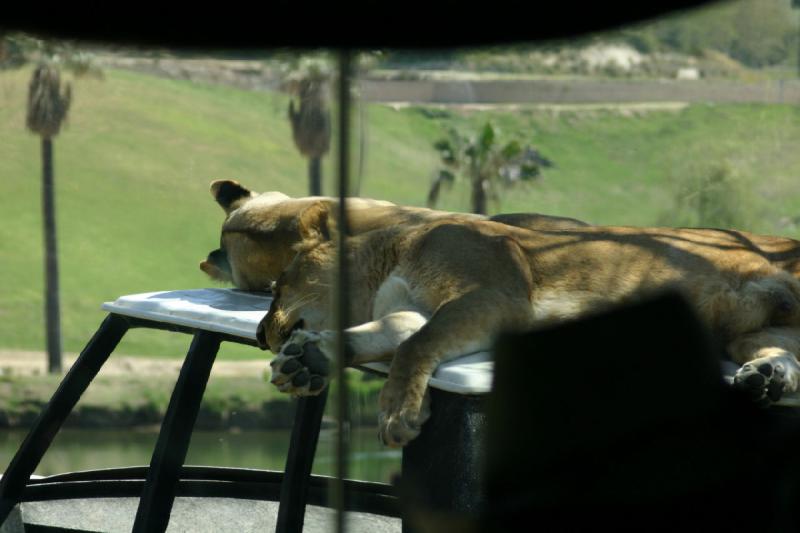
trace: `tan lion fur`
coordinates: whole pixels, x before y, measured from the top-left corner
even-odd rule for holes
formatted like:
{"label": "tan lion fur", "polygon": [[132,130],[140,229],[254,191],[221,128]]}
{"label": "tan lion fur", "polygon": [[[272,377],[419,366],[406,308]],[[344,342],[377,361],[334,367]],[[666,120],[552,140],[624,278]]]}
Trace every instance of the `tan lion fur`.
{"label": "tan lion fur", "polygon": [[[800,349],[799,301],[800,242],[786,238],[757,235],[735,230],[607,227],[593,227],[574,219],[522,213],[487,217],[400,206],[376,200],[349,199],[350,260],[353,270],[350,339],[354,365],[379,360],[394,362],[381,398],[381,436],[390,445],[402,445],[415,436],[426,416],[425,386],[436,365],[452,357],[488,348],[492,336],[499,331],[573,317],[671,286],[680,288],[706,322],[727,345],[734,360],[746,366],[768,362],[785,373],[786,390],[798,390],[800,371],[795,355]],[[209,275],[247,290],[266,290],[279,277],[275,302],[259,330],[260,343],[278,352],[296,338],[317,343],[327,356],[332,356],[330,298],[333,270],[336,200],[324,197],[292,198],[276,192],[257,194],[228,179],[212,183],[212,194],[226,212],[219,248],[199,265]],[[286,392],[303,395],[319,392],[297,387],[279,370],[287,359],[282,352],[273,362],[277,385]]]}
{"label": "tan lion fur", "polygon": [[[739,364],[763,357],[779,357],[783,366],[788,352],[796,353],[800,323],[800,281],[768,260],[769,252],[741,242],[736,233],[689,229],[613,227],[587,227],[542,231],[528,230],[486,220],[454,220],[445,218],[425,224],[378,229],[349,239],[349,259],[352,275],[348,340],[353,364],[391,360],[390,374],[381,394],[380,433],[385,443],[399,447],[415,437],[428,414],[425,398],[427,383],[437,365],[453,357],[490,348],[493,336],[500,331],[524,329],[536,324],[574,317],[671,287],[680,290],[722,342],[732,345]],[[258,332],[261,343],[280,353],[276,368],[281,389],[294,394],[314,393],[291,385],[291,376],[280,376],[281,364],[290,358],[281,351],[288,345],[318,344],[323,353],[332,358],[330,323],[330,289],[335,275],[335,245],[313,226],[298,226],[307,241],[278,280],[273,303]],[[790,367],[786,387],[796,390],[798,373]],[[761,241],[781,250],[780,242],[766,237]]]}
{"label": "tan lion fur", "polygon": [[[301,240],[298,228],[302,217],[308,218],[306,226],[315,221],[319,231],[327,231],[328,213],[334,210],[337,200],[325,197],[291,198],[279,192],[255,193],[232,180],[217,180],[211,183],[211,193],[225,211],[226,217],[221,230],[220,250],[225,252],[230,269],[227,273],[210,257],[200,262],[200,269],[216,280],[232,283],[242,290],[266,290],[294,257],[293,247]],[[480,215],[457,213],[397,205],[384,201],[360,198],[351,198],[347,201],[349,230],[354,235],[380,228],[421,224],[444,218],[456,221],[486,219]],[[492,218],[512,225],[542,229],[556,229],[587,225],[574,219],[536,214],[506,214]]]}

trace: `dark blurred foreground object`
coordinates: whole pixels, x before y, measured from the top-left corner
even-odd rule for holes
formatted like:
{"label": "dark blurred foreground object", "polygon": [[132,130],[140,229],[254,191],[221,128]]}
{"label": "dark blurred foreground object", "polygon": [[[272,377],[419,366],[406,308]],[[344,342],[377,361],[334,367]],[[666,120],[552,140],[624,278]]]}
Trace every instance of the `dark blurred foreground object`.
{"label": "dark blurred foreground object", "polygon": [[494,389],[487,399],[484,476],[487,504],[472,530],[491,531],[675,531],[796,531],[800,526],[800,469],[798,465],[798,418],[778,409],[758,409],[722,381],[719,350],[684,299],[670,292],[643,303],[622,308],[582,320],[526,333],[500,336],[495,347]]}
{"label": "dark blurred foreground object", "polygon": [[512,0],[496,0],[490,4],[474,4],[445,0],[435,1],[409,0],[377,10],[374,2],[350,0],[334,2],[318,0],[307,0],[301,4],[284,0],[275,0],[236,6],[228,3],[218,9],[187,11],[183,6],[160,4],[157,11],[144,6],[127,9],[124,18],[108,12],[64,4],[48,6],[48,16],[43,16],[36,4],[16,3],[4,12],[0,22],[0,30],[19,31],[59,39],[73,39],[129,46],[178,48],[199,50],[234,49],[352,47],[365,49],[386,48],[450,48],[458,46],[488,46],[506,43],[567,38],[583,34],[615,28],[672,12],[710,4],[709,0],[651,0],[647,2],[612,1],[602,2],[520,2]]}

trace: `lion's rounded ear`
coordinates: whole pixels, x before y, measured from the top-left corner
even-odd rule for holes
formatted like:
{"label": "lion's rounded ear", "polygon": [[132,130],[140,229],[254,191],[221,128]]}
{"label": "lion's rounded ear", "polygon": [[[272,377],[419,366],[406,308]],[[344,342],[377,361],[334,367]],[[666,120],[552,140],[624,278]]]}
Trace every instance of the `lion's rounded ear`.
{"label": "lion's rounded ear", "polygon": [[235,180],[215,180],[210,185],[210,190],[212,195],[225,212],[229,213],[241,205],[242,201],[247,200],[256,194],[244,187]]}
{"label": "lion's rounded ear", "polygon": [[336,229],[329,203],[322,201],[316,201],[301,212],[297,219],[297,224],[299,236],[302,241],[317,241],[324,242],[332,239]]}

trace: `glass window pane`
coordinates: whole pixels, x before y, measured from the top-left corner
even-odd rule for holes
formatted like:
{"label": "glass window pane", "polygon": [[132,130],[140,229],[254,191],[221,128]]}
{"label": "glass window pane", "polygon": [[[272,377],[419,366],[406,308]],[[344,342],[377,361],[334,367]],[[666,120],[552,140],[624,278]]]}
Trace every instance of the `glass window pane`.
{"label": "glass window pane", "polygon": [[[800,237],[798,171],[798,9],[790,0],[734,0],[666,16],[609,31],[557,41],[424,50],[377,49],[354,52],[348,135],[349,195],[394,203],[392,214],[376,221],[350,211],[353,239],[374,229],[404,232],[435,212],[482,214],[508,226],[553,232],[586,224],[597,225],[724,228],[792,238]],[[255,217],[222,223],[249,193],[279,192],[293,198],[338,196],[340,130],[339,55],[335,50],[143,50],[39,40],[25,34],[0,35],[0,196],[5,197],[0,252],[5,275],[0,280],[0,459],[9,462],[35,416],[55,389],[61,376],[46,376],[44,249],[42,243],[43,138],[51,140],[59,265],[61,342],[67,369],[106,315],[98,306],[123,294],[208,287],[266,291],[295,255],[298,236]],[[190,338],[180,333],[139,329],[126,336],[45,455],[35,474],[147,464]],[[284,467],[297,400],[278,390],[270,364],[277,354],[225,341],[212,371],[186,460],[187,464],[280,470]],[[403,451],[379,441],[379,396],[389,364],[380,369],[347,369],[348,423],[339,429],[334,382],[325,410],[313,474],[334,476],[339,432],[346,437],[348,478],[392,484],[400,473]],[[65,120],[51,125],[28,120],[29,84],[41,59],[61,74],[49,119],[70,102]],[[332,266],[326,306],[316,329],[335,331],[336,268]],[[351,326],[382,318],[371,302],[357,301]],[[309,218],[322,240],[337,240],[337,225]],[[213,180],[237,180],[240,186],[214,198],[208,191]],[[285,325],[279,350],[293,328],[312,329],[309,318]],[[355,270],[351,295],[367,285],[362,272]],[[264,235],[284,239],[278,251]],[[336,202],[326,203],[332,221]]]}

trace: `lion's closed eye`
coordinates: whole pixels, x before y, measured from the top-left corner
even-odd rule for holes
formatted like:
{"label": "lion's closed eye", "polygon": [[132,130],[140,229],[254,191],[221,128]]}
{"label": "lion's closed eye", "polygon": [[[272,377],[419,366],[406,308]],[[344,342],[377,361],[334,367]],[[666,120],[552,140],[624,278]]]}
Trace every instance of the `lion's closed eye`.
{"label": "lion's closed eye", "polygon": [[797,310],[797,303],[792,300],[792,299],[784,297],[777,298],[775,303],[771,322],[775,324],[783,324],[791,320],[791,319]]}

